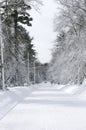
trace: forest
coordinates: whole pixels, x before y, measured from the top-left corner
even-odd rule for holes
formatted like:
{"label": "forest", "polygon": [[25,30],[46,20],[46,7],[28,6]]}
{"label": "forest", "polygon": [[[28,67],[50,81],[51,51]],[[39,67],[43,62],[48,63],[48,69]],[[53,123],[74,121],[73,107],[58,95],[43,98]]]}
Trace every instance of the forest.
{"label": "forest", "polygon": [[[31,29],[32,25],[33,19],[30,14],[30,11],[31,9],[36,7],[37,5],[39,6],[43,5],[41,4],[43,3],[37,0],[37,1],[14,0],[2,0],[4,1],[0,2],[0,43],[1,41],[0,48],[0,71],[0,87],[1,89],[4,84],[4,88],[8,86],[20,86],[26,84],[28,85],[32,83],[40,83],[43,79],[44,81],[45,75],[41,70],[43,68],[45,68],[41,66],[47,66],[42,64],[41,64],[39,60],[37,58],[37,53],[32,42],[34,38],[30,36],[29,31],[28,32],[24,26],[29,26]],[[45,69],[44,70],[45,72]]]}
{"label": "forest", "polygon": [[[0,0],[0,130],[86,130],[86,0]],[[49,44],[53,44],[51,51],[51,61],[42,63],[43,59],[47,59],[47,55],[45,47],[47,48],[47,44],[50,48]],[[40,60],[38,56],[38,51],[36,47],[35,48],[36,43],[34,42],[35,36],[38,36],[37,39],[41,38],[41,43],[40,40],[37,40],[42,53],[42,58],[44,53],[45,57]],[[37,21],[34,18],[31,12],[32,8],[40,14],[40,16],[34,14]],[[54,32],[56,34],[53,42],[50,42],[53,36]],[[52,8],[56,6],[56,13],[54,14],[52,13],[54,8]],[[30,31],[32,28],[34,32],[33,34],[38,34],[36,35],[31,35]],[[51,22],[51,14],[54,16]],[[36,21],[40,22],[37,27]],[[52,29],[53,27],[53,33],[50,32]],[[35,22],[35,30],[33,28]],[[53,4],[55,1],[55,6]]]}
{"label": "forest", "polygon": [[56,34],[56,38],[54,41],[54,46],[52,50],[52,58],[50,62],[48,63],[42,64],[37,57],[37,53],[35,49],[34,45],[32,42],[34,38],[30,36],[29,31],[26,30],[25,26],[29,26],[30,29],[33,25],[33,20],[34,20],[30,14],[30,10],[33,8],[38,8],[43,5],[42,1],[36,0],[3,0],[0,4],[0,43],[1,41],[0,48],[0,58],[1,56],[0,61],[1,62],[0,67],[0,88],[2,88],[2,84],[6,84],[3,86],[8,86],[12,85],[13,86],[24,85],[24,83],[30,84],[31,83],[39,83],[47,80],[48,81],[59,84],[82,84],[84,80],[86,77],[86,50],[85,52],[86,46],[86,1],[84,0],[55,0],[55,4],[56,4],[59,11],[59,13],[55,14],[53,21],[54,28],[53,26],[53,28]]}
{"label": "forest", "polygon": [[54,23],[54,29],[57,35],[55,42],[55,46],[53,48],[52,55],[52,59],[49,65],[48,76],[49,74],[48,78],[49,80],[55,83],[62,84],[82,84],[84,79],[86,78],[86,1],[84,0],[57,0],[56,3],[60,13],[55,16]]}

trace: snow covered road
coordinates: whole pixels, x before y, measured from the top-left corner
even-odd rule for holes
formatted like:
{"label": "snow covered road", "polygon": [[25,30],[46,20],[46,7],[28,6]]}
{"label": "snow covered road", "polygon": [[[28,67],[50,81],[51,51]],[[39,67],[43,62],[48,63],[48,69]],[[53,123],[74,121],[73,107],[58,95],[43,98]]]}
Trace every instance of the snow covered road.
{"label": "snow covered road", "polygon": [[[23,97],[18,103],[4,118],[0,120],[0,130],[86,130],[86,102],[85,100],[81,100],[79,97],[69,94],[64,93],[64,91],[61,91],[59,90],[55,87],[47,87],[44,85],[38,87],[33,91],[31,91],[31,93],[24,96]],[[27,89],[26,90],[27,92]]]}

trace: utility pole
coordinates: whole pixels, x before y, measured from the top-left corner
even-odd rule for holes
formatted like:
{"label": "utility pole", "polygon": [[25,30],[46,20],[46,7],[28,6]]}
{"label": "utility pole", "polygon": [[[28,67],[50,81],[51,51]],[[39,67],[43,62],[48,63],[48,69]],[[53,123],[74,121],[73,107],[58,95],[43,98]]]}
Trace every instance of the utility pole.
{"label": "utility pole", "polygon": [[4,45],[2,37],[2,27],[1,14],[1,10],[0,12],[0,39],[1,51],[1,71],[2,83],[2,89],[5,90],[5,84],[4,71],[4,58],[3,53]]}

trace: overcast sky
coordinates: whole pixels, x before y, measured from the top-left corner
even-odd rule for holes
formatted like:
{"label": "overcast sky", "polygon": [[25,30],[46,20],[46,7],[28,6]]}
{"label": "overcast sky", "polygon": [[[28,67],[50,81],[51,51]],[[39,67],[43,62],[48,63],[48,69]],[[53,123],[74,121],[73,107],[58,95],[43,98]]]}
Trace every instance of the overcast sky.
{"label": "overcast sky", "polygon": [[33,43],[35,46],[35,48],[38,54],[37,56],[40,62],[43,63],[49,62],[51,58],[51,50],[54,44],[53,42],[55,39],[55,32],[53,30],[53,20],[56,10],[56,6],[54,2],[52,1],[54,0],[44,0],[43,3],[45,5],[40,8],[40,13],[39,13],[34,10],[32,10],[31,15],[33,18],[34,19],[32,23],[32,27],[30,29],[29,27],[30,35],[34,37]]}

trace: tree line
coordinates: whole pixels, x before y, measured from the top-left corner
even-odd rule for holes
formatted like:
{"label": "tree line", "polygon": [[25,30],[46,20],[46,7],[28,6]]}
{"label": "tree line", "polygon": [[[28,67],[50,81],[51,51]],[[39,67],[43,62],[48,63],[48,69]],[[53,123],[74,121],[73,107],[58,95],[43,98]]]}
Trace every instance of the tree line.
{"label": "tree line", "polygon": [[[33,81],[34,73],[33,69],[35,60],[37,60],[36,56],[36,52],[32,43],[33,39],[33,37],[31,37],[23,25],[25,25],[31,27],[33,19],[30,14],[30,10],[34,7],[35,7],[34,2],[37,6],[37,4],[41,5],[41,2],[38,0],[31,1],[27,0],[2,0],[4,1],[0,2],[0,14],[2,26],[0,24],[2,32],[1,36],[3,40],[4,47],[3,51],[4,57],[4,65],[0,65],[0,85],[2,88],[2,75],[1,70],[3,66],[4,66],[5,74],[5,84],[9,85],[13,84],[13,86],[18,85],[24,85],[22,84],[27,83],[30,81],[28,80]],[[29,76],[28,74],[29,72]]]}
{"label": "tree line", "polygon": [[57,0],[56,3],[59,10],[59,14],[56,14],[54,21],[55,28],[54,28],[57,35],[55,42],[55,45],[53,49],[52,55],[52,59],[49,65],[48,74],[48,79],[53,82],[60,84],[74,83],[75,84],[82,84],[83,81],[86,77],[86,1],[84,0]]}

